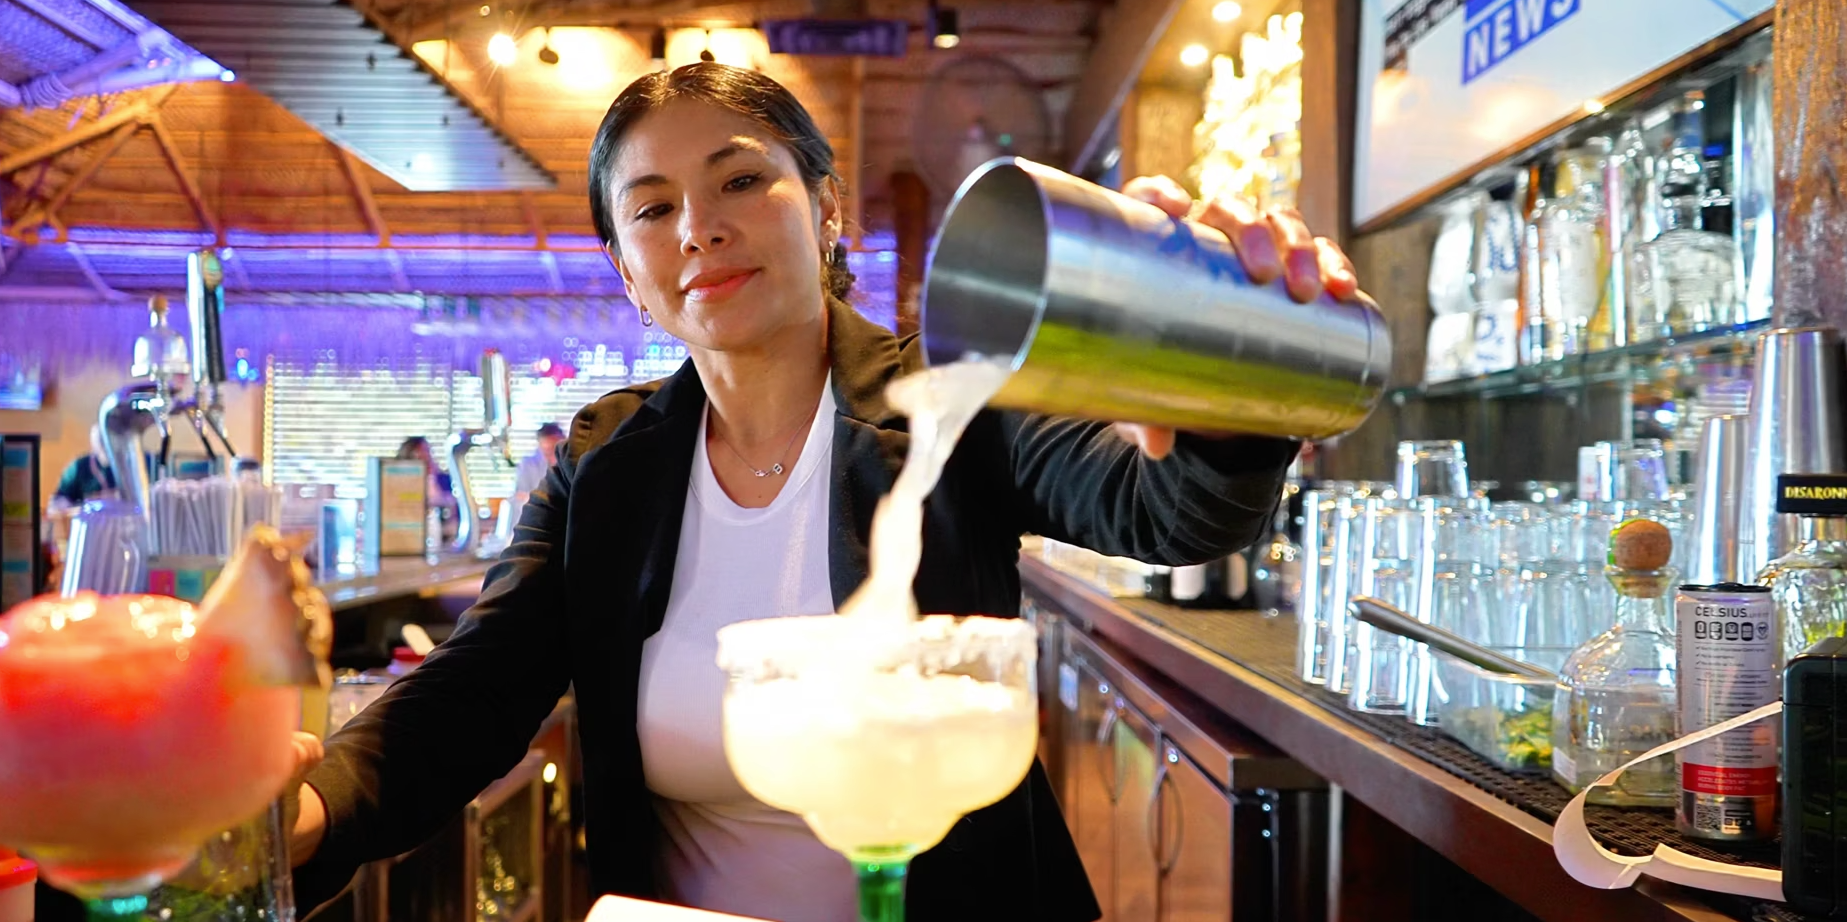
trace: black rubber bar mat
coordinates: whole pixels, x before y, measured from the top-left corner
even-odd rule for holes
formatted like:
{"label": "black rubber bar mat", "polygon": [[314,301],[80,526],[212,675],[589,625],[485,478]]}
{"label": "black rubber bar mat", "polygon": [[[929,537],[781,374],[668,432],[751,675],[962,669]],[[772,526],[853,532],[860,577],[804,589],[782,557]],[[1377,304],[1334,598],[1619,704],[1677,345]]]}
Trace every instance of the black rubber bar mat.
{"label": "black rubber bar mat", "polygon": [[[1510,772],[1474,753],[1438,729],[1420,727],[1399,716],[1362,713],[1346,707],[1344,699],[1299,678],[1294,671],[1295,622],[1290,617],[1268,618],[1254,612],[1194,611],[1139,599],[1118,599],[1129,610],[1321,706],[1329,712],[1469,782],[1512,805],[1551,824],[1571,799],[1571,794],[1542,771]],[[1589,806],[1586,812],[1587,824],[1596,838],[1614,853],[1633,856],[1650,855],[1663,842],[1687,854],[1727,863],[1770,868],[1780,868],[1778,843],[1721,850],[1678,833],[1671,810]],[[1739,919],[1772,922],[1803,922],[1804,917],[1776,904],[1755,904],[1718,896],[1721,907]]]}

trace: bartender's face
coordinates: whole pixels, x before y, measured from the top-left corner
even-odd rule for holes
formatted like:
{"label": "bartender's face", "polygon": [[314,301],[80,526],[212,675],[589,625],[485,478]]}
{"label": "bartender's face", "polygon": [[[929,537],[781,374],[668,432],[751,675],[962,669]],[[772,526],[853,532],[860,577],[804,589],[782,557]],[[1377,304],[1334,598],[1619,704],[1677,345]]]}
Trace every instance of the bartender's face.
{"label": "bartender's face", "polygon": [[822,241],[838,234],[839,203],[831,187],[812,192],[804,182],[792,151],[753,120],[702,102],[681,99],[641,118],[625,136],[613,166],[612,209],[618,252],[611,254],[631,298],[665,330],[697,348],[715,351],[748,351],[769,346],[779,332],[818,320],[823,309],[821,270]]}

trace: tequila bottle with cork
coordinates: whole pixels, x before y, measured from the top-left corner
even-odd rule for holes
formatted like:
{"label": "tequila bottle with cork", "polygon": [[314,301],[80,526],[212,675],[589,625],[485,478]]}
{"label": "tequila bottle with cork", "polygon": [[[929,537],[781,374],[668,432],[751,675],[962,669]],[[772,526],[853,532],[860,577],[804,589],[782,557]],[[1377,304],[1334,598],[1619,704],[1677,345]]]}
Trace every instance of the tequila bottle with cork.
{"label": "tequila bottle with cork", "polygon": [[[1613,530],[1606,574],[1615,591],[1615,625],[1570,654],[1562,669],[1553,709],[1553,774],[1559,782],[1574,792],[1650,749],[1675,738],[1676,705],[1676,652],[1672,634],[1674,569],[1670,566],[1673,539],[1664,524],[1634,517]],[[1625,806],[1673,807],[1679,790],[1672,759],[1655,759],[1627,771],[1614,786],[1594,789],[1589,799],[1595,803]]]}

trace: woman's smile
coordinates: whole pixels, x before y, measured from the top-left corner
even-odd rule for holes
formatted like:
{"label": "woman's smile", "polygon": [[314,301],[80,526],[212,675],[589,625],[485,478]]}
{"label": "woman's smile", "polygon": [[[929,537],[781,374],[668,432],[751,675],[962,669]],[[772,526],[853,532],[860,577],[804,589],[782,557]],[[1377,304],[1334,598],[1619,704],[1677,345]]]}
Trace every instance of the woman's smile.
{"label": "woman's smile", "polygon": [[690,280],[683,289],[683,293],[688,301],[713,302],[728,299],[759,275],[761,270],[754,268],[730,268],[701,272]]}

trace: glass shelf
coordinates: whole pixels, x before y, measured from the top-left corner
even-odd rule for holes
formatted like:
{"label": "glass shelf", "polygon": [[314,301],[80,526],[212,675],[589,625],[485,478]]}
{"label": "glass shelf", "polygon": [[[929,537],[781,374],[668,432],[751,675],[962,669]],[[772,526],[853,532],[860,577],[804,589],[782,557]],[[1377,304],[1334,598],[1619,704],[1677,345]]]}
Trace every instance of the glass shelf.
{"label": "glass shelf", "polygon": [[1399,406],[1414,400],[1468,397],[1485,399],[1567,392],[1590,386],[1634,380],[1638,371],[1649,371],[1663,360],[1706,355],[1721,355],[1754,350],[1757,337],[1771,326],[1765,319],[1560,359],[1483,375],[1396,388],[1387,392],[1392,403]]}

